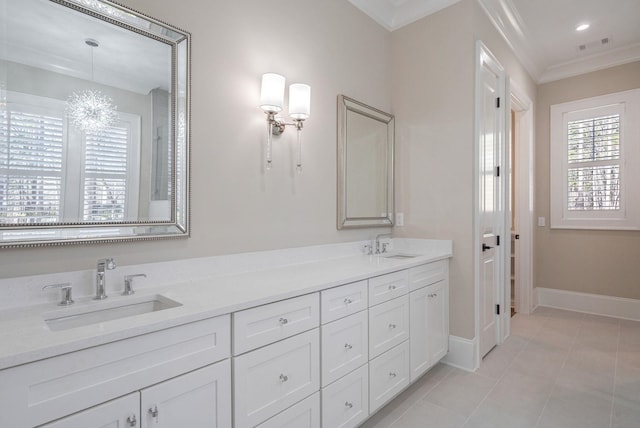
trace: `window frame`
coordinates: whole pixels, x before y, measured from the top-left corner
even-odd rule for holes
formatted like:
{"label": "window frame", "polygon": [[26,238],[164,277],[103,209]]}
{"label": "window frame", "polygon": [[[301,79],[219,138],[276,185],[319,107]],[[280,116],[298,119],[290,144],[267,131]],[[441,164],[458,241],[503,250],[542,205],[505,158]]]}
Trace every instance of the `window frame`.
{"label": "window frame", "polygon": [[[640,230],[640,88],[632,90],[552,105],[550,109],[550,228],[555,229],[631,230]],[[619,209],[603,210],[568,210],[568,170],[576,168],[576,163],[568,163],[568,122],[604,116],[613,112],[620,115],[620,127],[619,142],[620,158],[609,163],[619,165],[620,183],[619,197],[620,201]],[[593,161],[594,166],[607,161]],[[584,167],[591,162],[581,162]]]}

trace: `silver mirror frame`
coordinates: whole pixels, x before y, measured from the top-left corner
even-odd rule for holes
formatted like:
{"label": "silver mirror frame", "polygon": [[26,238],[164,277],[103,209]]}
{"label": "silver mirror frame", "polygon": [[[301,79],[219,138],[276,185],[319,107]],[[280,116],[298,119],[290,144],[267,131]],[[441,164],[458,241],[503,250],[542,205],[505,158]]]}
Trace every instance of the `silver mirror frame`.
{"label": "silver mirror frame", "polygon": [[166,221],[42,224],[24,225],[0,225],[0,248],[11,248],[123,242],[177,238],[188,238],[190,234],[190,197],[191,191],[190,170],[191,72],[191,37],[190,33],[131,9],[112,0],[48,0],[63,7],[67,7],[95,18],[166,44],[171,47],[171,83],[172,89],[171,106],[171,122],[173,141],[171,172],[171,218]]}
{"label": "silver mirror frame", "polygon": [[[392,115],[343,95],[338,95],[338,102],[337,132],[338,150],[337,187],[337,229],[353,228],[386,227],[393,226],[394,200],[394,156],[395,134],[395,119]],[[386,165],[386,175],[385,179],[387,192],[386,197],[386,216],[361,217],[348,217],[349,202],[347,198],[347,135],[348,123],[347,116],[350,111],[381,122],[387,126]]]}

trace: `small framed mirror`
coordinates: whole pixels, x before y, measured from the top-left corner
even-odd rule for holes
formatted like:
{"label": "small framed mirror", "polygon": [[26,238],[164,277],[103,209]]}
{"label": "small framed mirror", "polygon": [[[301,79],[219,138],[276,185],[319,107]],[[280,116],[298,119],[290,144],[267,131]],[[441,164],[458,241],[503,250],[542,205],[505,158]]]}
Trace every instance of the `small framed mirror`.
{"label": "small framed mirror", "polygon": [[189,236],[190,34],[109,0],[2,0],[0,50],[0,247],[15,247],[141,240]]}
{"label": "small framed mirror", "polygon": [[394,202],[394,116],[343,95],[338,95],[338,215],[337,228],[386,227],[393,225]]}

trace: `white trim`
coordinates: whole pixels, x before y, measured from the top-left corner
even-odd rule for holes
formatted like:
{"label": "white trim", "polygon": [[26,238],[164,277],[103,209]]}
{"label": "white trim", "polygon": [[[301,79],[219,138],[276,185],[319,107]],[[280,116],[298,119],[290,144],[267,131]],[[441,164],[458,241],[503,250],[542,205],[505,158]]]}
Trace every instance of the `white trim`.
{"label": "white trim", "polygon": [[406,0],[400,1],[378,0],[350,0],[348,1],[361,10],[378,23],[389,31],[393,31],[425,17],[435,13],[454,4],[461,0]]}
{"label": "white trim", "polygon": [[478,353],[477,340],[475,339],[472,340],[451,335],[449,337],[449,351],[445,357],[440,361],[447,365],[471,372],[475,371],[478,366],[475,362],[476,361],[475,357]]}
{"label": "white trim", "polygon": [[634,299],[569,291],[539,287],[537,288],[538,302],[539,306],[562,309],[623,319],[640,321],[640,299]]}
{"label": "white trim", "polygon": [[533,120],[533,103],[524,91],[512,80],[510,87],[512,104],[512,108],[515,112],[515,119],[517,123],[515,127],[515,157],[516,169],[513,184],[515,188],[515,199],[514,204],[516,212],[515,220],[517,228],[516,232],[520,235],[519,244],[515,249],[517,277],[517,289],[516,312],[530,315],[533,305],[533,273],[534,269],[533,250],[533,235],[534,216],[533,205],[534,195],[533,191],[534,175],[533,137],[534,133]]}

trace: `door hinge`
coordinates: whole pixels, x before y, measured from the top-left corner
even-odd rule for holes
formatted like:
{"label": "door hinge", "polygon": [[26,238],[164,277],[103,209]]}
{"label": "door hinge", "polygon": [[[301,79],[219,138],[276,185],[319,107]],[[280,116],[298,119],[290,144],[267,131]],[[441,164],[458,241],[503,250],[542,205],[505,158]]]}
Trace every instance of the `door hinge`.
{"label": "door hinge", "polygon": [[496,237],[496,246],[500,246],[500,237],[498,234]]}
{"label": "door hinge", "polygon": [[500,166],[496,166],[496,177],[500,177]]}
{"label": "door hinge", "polygon": [[497,97],[496,100],[496,108],[500,108],[500,97]]}
{"label": "door hinge", "polygon": [[500,315],[501,314],[500,309],[500,304],[496,304],[496,315]]}
{"label": "door hinge", "polygon": [[516,234],[515,237],[516,240],[519,240],[520,239],[520,235],[518,234]]}

